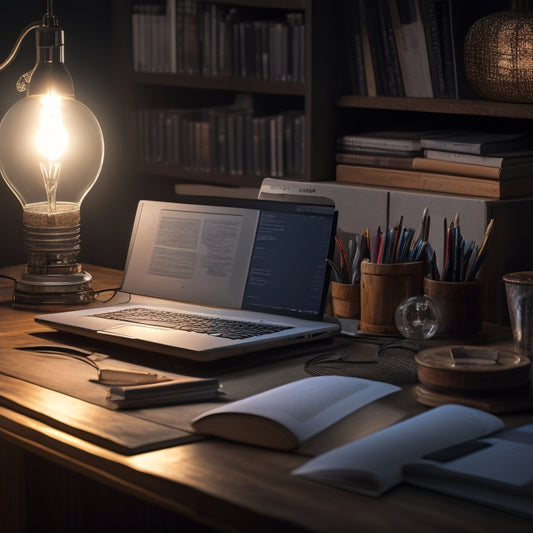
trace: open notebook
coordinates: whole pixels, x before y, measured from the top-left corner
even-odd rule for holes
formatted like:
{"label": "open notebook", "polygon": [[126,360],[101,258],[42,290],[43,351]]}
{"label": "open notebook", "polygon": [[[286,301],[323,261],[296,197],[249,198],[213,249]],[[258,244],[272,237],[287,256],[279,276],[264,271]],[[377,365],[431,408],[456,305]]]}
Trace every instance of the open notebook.
{"label": "open notebook", "polygon": [[329,275],[326,259],[332,255],[337,215],[333,206],[258,200],[231,201],[218,205],[141,201],[138,207],[129,247],[121,290],[111,302],[103,307],[88,307],[80,310],[38,315],[35,320],[56,329],[198,361],[208,361],[259,350],[313,340],[334,335],[340,330],[338,324],[323,318]]}

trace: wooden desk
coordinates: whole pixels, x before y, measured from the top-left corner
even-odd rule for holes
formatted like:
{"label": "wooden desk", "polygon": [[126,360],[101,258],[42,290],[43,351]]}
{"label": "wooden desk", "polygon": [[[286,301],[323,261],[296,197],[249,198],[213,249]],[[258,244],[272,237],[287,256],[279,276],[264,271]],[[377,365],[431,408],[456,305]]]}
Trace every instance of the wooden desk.
{"label": "wooden desk", "polygon": [[[290,470],[305,462],[305,456],[240,445],[213,439],[131,456],[126,456],[101,448],[9,409],[0,406],[0,522],[2,532],[43,530],[54,531],[157,531],[202,531],[212,529],[227,531],[293,531],[356,532],[407,531],[412,532],[489,531],[530,532],[533,522],[465,501],[408,486],[400,486],[377,500],[324,486],[289,475]],[[47,329],[33,323],[33,311],[13,309],[9,302],[9,283],[0,284],[0,336],[4,347],[20,345],[30,333],[39,333]],[[95,288],[116,287],[120,278],[120,272],[97,268],[88,268],[95,276]],[[414,414],[425,409],[414,401],[407,389],[396,396],[394,407],[399,414]],[[277,363],[296,378],[303,375],[303,357]],[[515,425],[531,418],[528,414],[504,417],[510,424]],[[258,379],[261,375],[261,368],[247,370]]]}

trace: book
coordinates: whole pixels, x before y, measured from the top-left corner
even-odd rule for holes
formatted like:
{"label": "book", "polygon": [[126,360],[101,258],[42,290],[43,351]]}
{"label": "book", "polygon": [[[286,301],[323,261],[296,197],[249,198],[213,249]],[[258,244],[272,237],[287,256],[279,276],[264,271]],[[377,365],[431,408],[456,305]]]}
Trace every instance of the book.
{"label": "book", "polygon": [[376,93],[380,96],[404,96],[403,81],[401,77],[400,66],[387,2],[376,2],[372,0],[360,0],[362,1],[369,46],[376,86]]}
{"label": "book", "polygon": [[277,387],[241,400],[235,401],[210,410],[196,417],[192,423],[193,428],[199,433],[260,446],[284,450],[294,449],[303,442],[369,403],[399,390],[397,386],[386,383],[352,377],[327,375],[306,378]]}
{"label": "book", "polygon": [[195,402],[213,400],[218,396],[220,384],[217,378],[203,378],[184,376],[178,379],[173,379],[140,385],[122,386],[116,385],[109,387],[106,397],[113,407],[119,409],[142,408],[152,406]]}
{"label": "book", "polygon": [[366,95],[371,97],[378,96],[376,77],[374,70],[374,64],[372,56],[372,52],[368,27],[368,18],[365,9],[364,2],[360,1],[358,4],[360,21],[361,35],[361,43],[363,54],[363,59],[364,73],[366,84]]}
{"label": "book", "polygon": [[421,150],[421,139],[426,136],[428,139],[432,132],[427,130],[421,131],[397,130],[378,130],[374,131],[342,135],[337,140],[337,145],[339,149],[349,151],[362,151],[391,150],[403,152],[419,153]]}
{"label": "book", "polygon": [[415,170],[408,170],[350,165],[336,165],[336,181],[362,185],[417,190],[419,191],[444,193],[500,199],[505,199],[533,194],[533,178],[529,176],[504,180],[490,179],[439,173],[434,173]]}
{"label": "book", "polygon": [[389,151],[385,151],[381,153],[358,152],[360,153],[353,152],[349,153],[345,152],[337,152],[336,157],[336,162],[340,164],[353,165],[372,166],[388,168],[405,169],[412,169],[415,161],[415,156],[409,155],[392,155]]}
{"label": "book", "polygon": [[424,150],[424,157],[431,159],[436,159],[444,161],[451,161],[476,165],[480,165],[501,168],[505,168],[515,166],[521,166],[527,164],[533,163],[533,150],[525,148],[526,149],[495,153],[490,155],[479,155],[428,149]]}
{"label": "book", "polygon": [[457,132],[441,135],[433,135],[421,138],[421,147],[424,149],[431,149],[455,152],[483,155],[499,152],[505,150],[518,149],[526,147],[531,145],[531,137],[523,133],[506,133],[484,132]]}
{"label": "book", "polygon": [[359,2],[354,2],[351,0],[344,0],[343,5],[343,9],[346,14],[344,18],[344,38],[348,62],[347,67],[348,89],[351,94],[367,95],[367,84],[365,72],[361,15]]}
{"label": "book", "polygon": [[439,28],[434,2],[431,0],[420,0],[418,1],[426,37],[426,45],[430,69],[431,78],[433,86],[433,93],[434,97],[444,97],[448,96],[444,74],[444,69],[440,39]]}
{"label": "book", "polygon": [[397,0],[388,0],[392,26],[394,33],[405,93],[406,97],[433,97],[433,90],[428,57],[426,49],[424,28],[418,4],[414,2],[404,2]]}
{"label": "book", "polygon": [[421,459],[426,455],[460,443],[468,442],[491,434],[503,429],[504,425],[501,419],[492,414],[472,408],[451,404],[445,404],[346,444],[313,458],[294,470],[292,474],[337,487],[371,496],[378,497],[403,481],[402,470],[404,466]]}
{"label": "book", "polygon": [[499,167],[451,161],[447,161],[422,157],[413,158],[412,168],[416,170],[464,176],[468,176],[492,179],[510,179],[520,177],[533,175],[533,161],[519,165]]}
{"label": "book", "polygon": [[420,460],[406,465],[402,470],[404,481],[414,485],[473,501],[533,519],[533,424],[527,424],[520,427],[501,431],[486,438],[476,440],[425,456]]}
{"label": "book", "polygon": [[[522,164],[509,165],[502,167],[491,165],[468,163],[460,161],[446,160],[416,156],[400,155],[393,155],[385,151],[381,153],[351,152],[353,153],[341,152],[336,153],[336,162],[339,164],[378,167],[396,169],[413,170],[462,176],[467,176],[491,179],[509,179],[533,175],[533,158],[519,158]],[[438,152],[446,154],[449,152]]]}
{"label": "book", "polygon": [[450,97],[457,97],[457,74],[456,70],[454,45],[452,37],[453,36],[451,10],[452,0],[433,0],[434,13],[438,34],[442,67],[442,72],[444,84],[444,94],[441,96]]}
{"label": "book", "polygon": [[532,495],[533,473],[533,423],[509,431],[501,419],[492,414],[474,408],[453,404],[445,404],[322,454],[306,462],[290,473],[318,482],[376,498],[404,482],[465,498],[502,509],[533,517]]}

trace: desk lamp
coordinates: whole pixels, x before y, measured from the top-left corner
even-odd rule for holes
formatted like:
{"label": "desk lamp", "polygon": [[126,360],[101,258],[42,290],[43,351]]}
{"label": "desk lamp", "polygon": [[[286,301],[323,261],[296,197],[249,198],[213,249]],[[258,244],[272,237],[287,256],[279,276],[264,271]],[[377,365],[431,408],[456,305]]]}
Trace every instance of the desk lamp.
{"label": "desk lamp", "polygon": [[80,249],[80,204],[97,179],[103,164],[104,144],[102,132],[98,121],[89,109],[75,98],[72,78],[64,64],[64,47],[63,32],[53,14],[50,0],[47,11],[41,22],[30,23],[20,34],[9,56],[0,66],[0,71],[9,65],[16,55],[24,38],[34,30],[36,35],[36,65],[17,81],[17,90],[27,93],[7,111],[0,124],[0,173],[23,207],[23,238],[27,261],[25,269],[16,278],[13,299],[14,304],[83,304],[93,300],[92,278],[77,261]]}

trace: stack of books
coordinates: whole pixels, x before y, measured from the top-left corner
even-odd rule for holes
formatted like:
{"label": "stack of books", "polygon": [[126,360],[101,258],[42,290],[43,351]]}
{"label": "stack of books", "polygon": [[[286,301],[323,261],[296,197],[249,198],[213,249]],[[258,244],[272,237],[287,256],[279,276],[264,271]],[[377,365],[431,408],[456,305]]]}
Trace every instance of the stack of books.
{"label": "stack of books", "polygon": [[503,133],[431,130],[427,131],[379,131],[341,136],[338,141],[336,180],[370,186],[377,186],[503,199],[533,194],[533,142],[529,135],[522,133]]}

